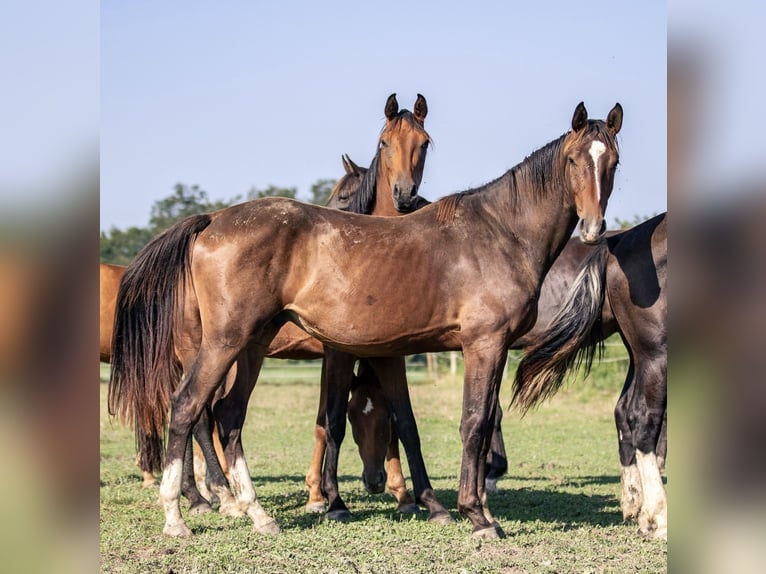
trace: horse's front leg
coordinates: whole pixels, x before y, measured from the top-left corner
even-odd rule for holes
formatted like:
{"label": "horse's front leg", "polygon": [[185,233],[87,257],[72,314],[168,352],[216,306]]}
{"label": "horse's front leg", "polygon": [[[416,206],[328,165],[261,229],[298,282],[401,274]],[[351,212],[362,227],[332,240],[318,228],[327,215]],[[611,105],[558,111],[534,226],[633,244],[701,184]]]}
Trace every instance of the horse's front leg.
{"label": "horse's front leg", "polygon": [[419,435],[411,404],[407,384],[404,357],[369,359],[369,363],[374,369],[393,412],[396,432],[399,436],[405,449],[412,477],[414,494],[416,501],[426,506],[429,512],[429,521],[445,524],[454,522],[450,514],[437,498],[430,483],[422,455]]}
{"label": "horse's front leg", "polygon": [[401,465],[399,446],[399,438],[395,429],[392,429],[392,436],[386,453],[387,473],[386,489],[397,499],[397,511],[401,513],[418,513],[420,510],[414,499],[407,489]]}
{"label": "horse's front leg", "polygon": [[633,359],[631,356],[627,376],[622,391],[615,407],[614,414],[618,437],[618,447],[621,470],[621,484],[622,488],[621,505],[623,520],[628,521],[637,517],[643,503],[643,490],[640,476],[636,461],[636,452],[632,427],[635,422],[630,420],[631,414],[630,410],[635,392],[635,371]]}
{"label": "horse's front leg", "polygon": [[309,490],[309,498],[304,510],[308,512],[325,512],[325,499],[322,489],[322,474],[326,448],[326,433],[325,426],[327,410],[326,411],[327,391],[326,362],[323,360],[320,381],[320,395],[314,431],[315,444],[309,468],[304,482]]}
{"label": "horse's front leg", "polygon": [[463,394],[463,406],[460,430],[463,448],[458,499],[458,511],[471,521],[474,527],[473,536],[478,536],[494,538],[504,536],[502,529],[493,519],[486,506],[486,498],[484,480],[486,455],[488,450],[494,425],[500,384],[507,353],[502,340],[493,343],[483,339],[464,347],[465,374]]}
{"label": "horse's front leg", "polygon": [[340,447],[345,436],[348,400],[353,378],[353,368],[357,358],[325,346],[325,356],[323,363],[322,375],[326,380],[322,382],[326,390],[326,415],[325,419],[326,451],[324,468],[322,478],[322,489],[329,500],[326,515],[327,520],[347,521],[350,517],[350,512],[340,496],[338,487],[337,472]]}

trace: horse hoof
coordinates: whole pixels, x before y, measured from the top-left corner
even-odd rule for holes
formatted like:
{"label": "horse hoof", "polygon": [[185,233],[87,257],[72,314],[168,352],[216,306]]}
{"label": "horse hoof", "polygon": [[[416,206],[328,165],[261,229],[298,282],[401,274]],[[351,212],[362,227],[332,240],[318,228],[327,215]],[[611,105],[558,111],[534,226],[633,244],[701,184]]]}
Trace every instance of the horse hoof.
{"label": "horse hoof", "polygon": [[421,509],[417,504],[413,503],[404,504],[397,507],[397,512],[401,514],[412,514],[417,515],[421,513]]}
{"label": "horse hoof", "polygon": [[194,515],[202,515],[210,513],[213,511],[211,505],[206,502],[202,502],[189,507],[189,514]]}
{"label": "horse hoof", "polygon": [[651,534],[650,538],[657,540],[661,540],[667,542],[667,527],[659,527]]}
{"label": "horse hoof", "polygon": [[325,502],[308,502],[304,508],[305,513],[323,513],[325,510]]}
{"label": "horse hoof", "polygon": [[157,481],[154,477],[150,478],[152,479],[146,478],[142,481],[142,487],[145,488],[150,488],[156,486],[157,482]]}
{"label": "horse hoof", "polygon": [[166,523],[163,529],[163,534],[168,536],[175,537],[188,537],[192,536],[191,530],[182,522],[172,525]]}
{"label": "horse hoof", "polygon": [[488,494],[494,494],[492,495],[498,494],[497,479],[486,478],[485,483],[485,492]]}
{"label": "horse hoof", "polygon": [[446,525],[453,524],[455,521],[449,513],[441,511],[443,512],[437,512],[429,516],[428,521],[435,524]]}
{"label": "horse hoof", "polygon": [[277,535],[281,533],[281,530],[276,522],[272,519],[271,519],[262,524],[254,524],[253,530],[261,534],[270,535]]}
{"label": "horse hoof", "polygon": [[330,511],[325,514],[325,518],[329,521],[340,522],[344,523],[349,521],[351,517],[350,512],[346,510],[333,510],[335,511]]}
{"label": "horse hoof", "polygon": [[471,534],[471,538],[476,539],[499,539],[505,537],[503,530],[499,525],[496,526],[492,526],[478,530],[476,530]]}

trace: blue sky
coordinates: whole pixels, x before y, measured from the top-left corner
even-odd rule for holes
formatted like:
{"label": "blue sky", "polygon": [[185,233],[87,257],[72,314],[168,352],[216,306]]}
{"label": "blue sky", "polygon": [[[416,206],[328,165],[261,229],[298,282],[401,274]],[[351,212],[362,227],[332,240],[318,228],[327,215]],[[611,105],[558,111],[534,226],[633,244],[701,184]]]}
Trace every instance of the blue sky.
{"label": "blue sky", "polygon": [[359,165],[367,165],[375,152],[386,96],[395,91],[401,107],[411,109],[418,91],[430,104],[426,127],[436,143],[428,154],[421,194],[431,200],[494,179],[536,149],[567,131],[577,102],[584,101],[591,117],[604,118],[617,100],[626,112],[620,137],[621,163],[606,220],[652,214],[666,209],[666,6],[664,2],[474,2],[448,7],[442,2],[190,2],[108,1],[101,4],[101,156],[101,229],[146,225],[153,202],[170,194],[175,183],[198,184],[215,199],[228,199],[253,187],[295,186],[303,197],[319,178],[338,178],[342,173],[341,154],[348,153]]}

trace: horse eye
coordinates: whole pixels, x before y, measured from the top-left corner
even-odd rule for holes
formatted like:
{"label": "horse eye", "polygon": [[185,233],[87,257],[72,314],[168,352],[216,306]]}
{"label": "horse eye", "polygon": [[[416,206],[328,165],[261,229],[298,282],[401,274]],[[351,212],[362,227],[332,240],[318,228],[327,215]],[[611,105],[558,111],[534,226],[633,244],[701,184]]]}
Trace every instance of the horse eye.
{"label": "horse eye", "polygon": [[421,146],[422,149],[427,149],[430,143],[430,141],[426,140]]}
{"label": "horse eye", "polygon": [[384,140],[380,140],[380,144],[379,146],[381,149],[387,147],[388,145],[386,141]]}
{"label": "horse eye", "polygon": [[568,159],[569,164],[573,166],[577,164],[576,163],[573,157],[569,156]]}

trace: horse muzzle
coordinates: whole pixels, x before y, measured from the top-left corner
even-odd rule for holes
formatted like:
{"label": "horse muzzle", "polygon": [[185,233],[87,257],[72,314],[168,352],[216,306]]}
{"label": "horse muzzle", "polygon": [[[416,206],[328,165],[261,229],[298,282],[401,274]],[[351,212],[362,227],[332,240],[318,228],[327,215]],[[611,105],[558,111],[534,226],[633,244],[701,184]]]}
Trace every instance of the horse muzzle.
{"label": "horse muzzle", "polygon": [[598,218],[600,219],[587,221],[584,219],[580,219],[579,232],[580,238],[582,242],[589,245],[598,244],[604,238],[606,231],[606,224],[603,218]]}
{"label": "horse muzzle", "polygon": [[418,184],[413,184],[406,186],[400,186],[399,184],[395,184],[393,188],[393,202],[396,210],[401,213],[408,213],[414,210],[416,204],[416,200],[418,188]]}
{"label": "horse muzzle", "polygon": [[368,480],[367,473],[362,473],[362,481],[367,492],[371,494],[379,494],[384,492],[387,479],[387,475],[384,469],[375,473],[371,473],[375,476],[370,480]]}

